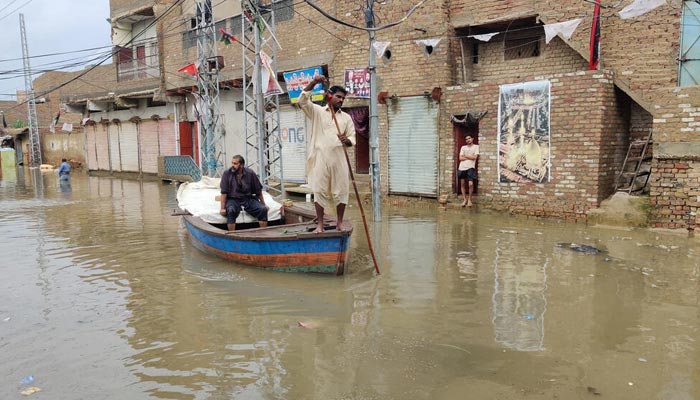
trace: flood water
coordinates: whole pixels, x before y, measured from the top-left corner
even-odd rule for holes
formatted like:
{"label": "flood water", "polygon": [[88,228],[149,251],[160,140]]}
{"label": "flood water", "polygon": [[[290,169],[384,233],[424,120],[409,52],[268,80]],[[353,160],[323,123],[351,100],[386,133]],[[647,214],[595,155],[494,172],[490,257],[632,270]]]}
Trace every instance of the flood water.
{"label": "flood water", "polygon": [[[174,184],[74,175],[69,185],[60,184],[54,173],[35,174],[26,169],[17,176],[4,175],[0,183],[0,399],[19,399],[26,385],[42,388],[32,399],[595,399],[700,399],[700,240],[680,235],[600,228],[500,215],[476,208],[455,210],[384,208],[382,224],[372,227],[382,274],[375,277],[357,207],[348,210],[355,224],[349,273],[341,277],[288,274],[246,269],[202,253],[192,247],[179,218],[170,215],[176,205]],[[605,251],[600,254],[586,254],[556,246],[560,242],[587,244]],[[29,374],[35,379],[30,385],[19,384]]]}

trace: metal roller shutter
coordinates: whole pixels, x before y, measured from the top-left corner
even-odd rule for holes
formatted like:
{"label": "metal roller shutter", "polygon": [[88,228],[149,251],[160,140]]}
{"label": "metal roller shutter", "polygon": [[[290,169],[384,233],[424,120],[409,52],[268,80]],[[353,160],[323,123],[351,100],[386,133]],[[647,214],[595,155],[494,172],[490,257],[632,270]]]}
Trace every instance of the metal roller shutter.
{"label": "metal roller shutter", "polygon": [[437,197],[438,173],[437,151],[438,145],[437,123],[438,109],[437,103],[430,99],[422,96],[401,98],[388,104],[389,133],[388,144],[389,171],[389,192],[395,194],[415,195]]}
{"label": "metal roller shutter", "polygon": [[95,170],[111,171],[110,156],[109,126],[104,124],[97,125],[95,130],[96,142],[95,146],[97,162]]}
{"label": "metal roller shutter", "polygon": [[139,155],[138,140],[137,125],[129,122],[123,122],[119,131],[119,141],[121,153],[121,161],[122,171],[139,172]]}
{"label": "metal roller shutter", "polygon": [[121,158],[120,139],[120,135],[121,125],[111,124],[107,126],[109,145],[109,166],[111,171],[122,171]]}
{"label": "metal roller shutter", "polygon": [[88,170],[97,170],[97,162],[96,131],[98,127],[94,125],[92,126],[85,126],[84,129],[85,136],[85,140],[86,162]]}
{"label": "metal roller shutter", "polygon": [[141,164],[142,173],[157,173],[159,149],[159,126],[157,121],[143,121],[138,125],[139,133]]}
{"label": "metal roller shutter", "polygon": [[306,174],[305,167],[307,152],[306,128],[305,117],[302,111],[292,107],[283,107],[280,111],[280,140],[282,144],[282,160],[284,169],[283,174],[285,181],[302,183],[306,182]]}

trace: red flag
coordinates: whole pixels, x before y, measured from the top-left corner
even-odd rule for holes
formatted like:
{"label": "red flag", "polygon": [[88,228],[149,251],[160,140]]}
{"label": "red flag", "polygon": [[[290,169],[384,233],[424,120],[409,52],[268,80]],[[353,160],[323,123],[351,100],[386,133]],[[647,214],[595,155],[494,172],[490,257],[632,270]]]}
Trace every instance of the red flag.
{"label": "red flag", "polygon": [[599,64],[600,38],[601,34],[600,27],[600,0],[598,0],[595,5],[592,25],[590,43],[589,70],[596,70]]}
{"label": "red flag", "polygon": [[178,72],[181,72],[186,73],[193,76],[197,76],[198,74],[197,68],[195,64],[189,64],[179,69]]}

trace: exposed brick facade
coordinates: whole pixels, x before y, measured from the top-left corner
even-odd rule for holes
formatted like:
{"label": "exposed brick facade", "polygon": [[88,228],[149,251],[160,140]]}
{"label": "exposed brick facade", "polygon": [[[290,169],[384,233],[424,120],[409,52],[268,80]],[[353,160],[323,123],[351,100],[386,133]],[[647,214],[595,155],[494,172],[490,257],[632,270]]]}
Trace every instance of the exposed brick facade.
{"label": "exposed brick facade", "polygon": [[676,229],[677,228],[696,229],[700,228],[700,163],[696,160],[687,160],[680,158],[665,158],[663,159],[655,159],[653,166],[657,178],[650,182],[651,225],[655,227]]}
{"label": "exposed brick facade", "polygon": [[[396,27],[377,32],[377,40],[391,42],[392,60],[378,60],[377,72],[382,90],[399,97],[419,95],[438,87],[442,90],[437,136],[440,150],[438,161],[440,193],[453,193],[455,140],[449,116],[471,111],[489,111],[479,124],[480,172],[478,201],[482,206],[517,213],[585,220],[587,212],[611,194],[630,140],[642,139],[653,128],[654,154],[661,143],[700,143],[700,96],[695,88],[677,88],[682,0],[669,0],[666,5],[629,21],[618,18],[618,9],[602,9],[601,71],[586,71],[593,4],[579,0],[434,0]],[[551,81],[551,182],[541,184],[498,184],[496,135],[499,85],[545,79]],[[100,97],[111,91],[117,93],[157,88],[161,98],[168,89],[190,90],[197,84],[194,78],[176,71],[196,58],[189,21],[194,14],[194,1],[188,1],[171,9],[174,0],[164,0],[154,4],[144,0],[110,0],[112,17],[118,17],[151,5],[156,18],[170,10],[158,23],[161,77],[117,83],[115,66],[103,66],[61,90],[61,98]],[[278,23],[275,29],[283,47],[278,54],[279,72],[324,64],[333,83],[341,82],[344,68],[366,66],[368,34],[331,22],[303,2],[293,2],[293,17]],[[685,154],[682,159],[669,153],[652,164],[650,200],[654,226],[676,228],[697,226],[696,207],[697,176],[692,173],[700,156]],[[337,18],[362,26],[363,20],[357,2],[319,0],[314,2]],[[219,47],[218,54],[224,57],[226,67],[222,70],[221,81],[234,82],[242,77],[240,43]],[[558,37],[545,45],[541,24],[565,21],[575,18],[584,19],[568,42]],[[379,132],[382,190],[387,194],[388,136],[387,106],[379,106]],[[390,1],[391,7],[377,9],[384,23],[402,18],[412,2]],[[534,39],[539,42],[532,57],[512,58],[506,55],[513,43]],[[442,38],[430,56],[426,55],[414,39]],[[239,37],[231,17],[214,15],[224,29]],[[478,42],[465,36],[485,32],[501,32],[489,42]],[[669,188],[681,188],[686,197],[678,196],[668,205]],[[46,79],[46,88],[75,73]],[[368,100],[348,100],[346,106],[368,105]],[[686,163],[688,169],[669,167]],[[665,206],[679,207],[669,214]]]}

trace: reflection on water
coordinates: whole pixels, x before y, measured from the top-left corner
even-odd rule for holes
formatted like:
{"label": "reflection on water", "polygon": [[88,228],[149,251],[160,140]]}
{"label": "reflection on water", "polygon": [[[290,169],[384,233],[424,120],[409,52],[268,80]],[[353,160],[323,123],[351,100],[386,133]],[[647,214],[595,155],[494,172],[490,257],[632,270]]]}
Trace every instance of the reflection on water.
{"label": "reflection on water", "polygon": [[546,296],[547,272],[547,257],[536,250],[536,248],[523,246],[527,244],[513,239],[519,236],[505,231],[504,237],[496,240],[496,252],[494,260],[493,322],[496,341],[511,349],[522,351],[539,351],[544,349],[544,319],[547,303]]}
{"label": "reflection on water", "polygon": [[[383,275],[375,278],[362,229],[352,237],[352,259],[348,275],[335,277],[272,273],[232,265],[193,249],[178,217],[173,217],[175,186],[159,182],[141,182],[72,174],[70,188],[62,185],[54,174],[19,169],[15,178],[0,179],[0,366],[0,398],[18,398],[20,380],[31,373],[45,398],[168,399],[463,399],[466,392],[477,398],[583,398],[591,396],[588,386],[614,399],[694,399],[700,397],[698,332],[700,328],[700,244],[696,241],[642,231],[623,232],[528,219],[507,218],[477,210],[441,211],[384,208],[384,222],[372,228]],[[587,255],[556,247],[562,241],[605,247],[605,254]],[[347,211],[359,228],[360,218],[354,206]]]}

